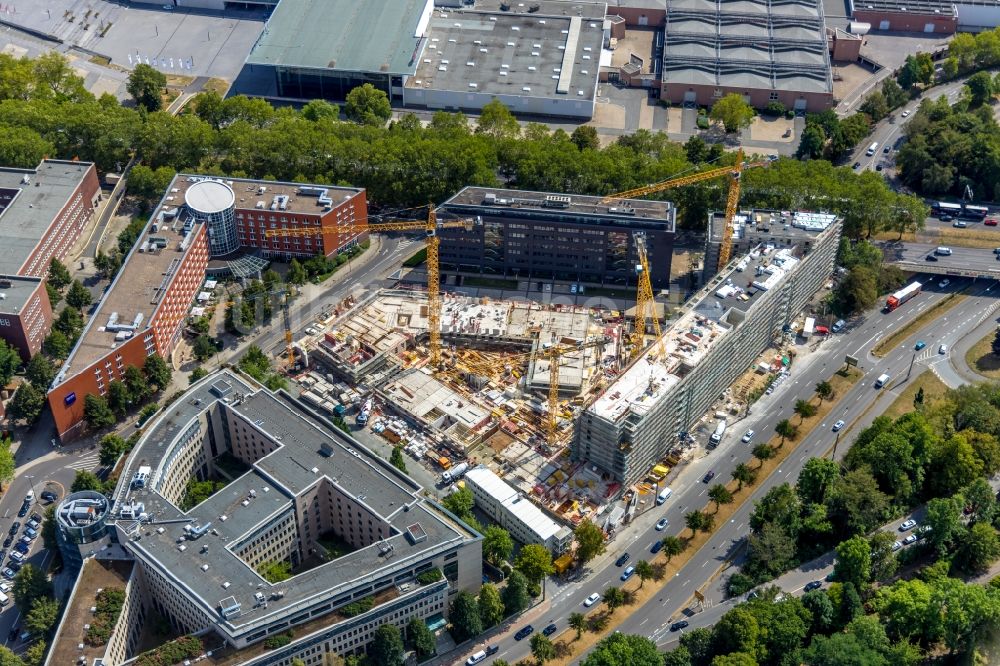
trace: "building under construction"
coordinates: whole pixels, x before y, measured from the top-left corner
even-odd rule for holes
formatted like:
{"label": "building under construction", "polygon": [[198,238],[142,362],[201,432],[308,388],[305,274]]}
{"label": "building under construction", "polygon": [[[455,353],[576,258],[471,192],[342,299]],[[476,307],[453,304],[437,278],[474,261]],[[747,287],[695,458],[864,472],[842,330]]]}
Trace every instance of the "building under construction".
{"label": "building under construction", "polygon": [[825,227],[813,233],[808,255],[800,244],[791,245],[757,244],[748,254],[738,255],[686,304],[680,316],[585,409],[577,425],[573,459],[590,462],[625,484],[635,482],[672,450],[726,388],[734,382],[796,317],[832,272],[842,225],[841,220],[830,217]]}

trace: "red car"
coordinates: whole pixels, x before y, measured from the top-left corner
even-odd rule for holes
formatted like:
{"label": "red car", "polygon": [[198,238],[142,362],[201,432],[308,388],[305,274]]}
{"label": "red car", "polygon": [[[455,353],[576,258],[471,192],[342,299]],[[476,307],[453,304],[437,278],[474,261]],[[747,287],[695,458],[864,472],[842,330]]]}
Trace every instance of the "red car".
{"label": "red car", "polygon": [[999,221],[995,218],[986,218],[983,223],[987,226],[997,226]]}

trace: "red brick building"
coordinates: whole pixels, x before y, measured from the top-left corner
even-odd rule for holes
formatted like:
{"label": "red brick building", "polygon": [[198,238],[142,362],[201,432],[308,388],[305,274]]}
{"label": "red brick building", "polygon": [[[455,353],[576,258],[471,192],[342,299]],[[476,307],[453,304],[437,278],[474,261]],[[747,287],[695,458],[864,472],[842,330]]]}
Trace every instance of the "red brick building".
{"label": "red brick building", "polygon": [[[174,180],[101,301],[47,395],[60,439],[70,439],[82,432],[85,397],[89,394],[104,395],[111,380],[121,380],[128,365],[140,367],[153,352],[168,360],[182,334],[184,322],[205,278],[210,259],[224,267],[227,261],[244,252],[270,258],[332,256],[367,238],[367,233],[352,226],[366,224],[367,208],[364,190],[291,183],[211,178],[180,173]],[[264,239],[263,231],[278,228],[312,228],[317,233],[301,237]]]}
{"label": "red brick building", "polygon": [[50,328],[53,312],[43,283],[52,257],[64,260],[92,218],[101,196],[96,170],[92,163],[74,161],[44,160],[36,169],[0,168],[0,300],[0,337],[18,349],[25,360],[38,351]]}

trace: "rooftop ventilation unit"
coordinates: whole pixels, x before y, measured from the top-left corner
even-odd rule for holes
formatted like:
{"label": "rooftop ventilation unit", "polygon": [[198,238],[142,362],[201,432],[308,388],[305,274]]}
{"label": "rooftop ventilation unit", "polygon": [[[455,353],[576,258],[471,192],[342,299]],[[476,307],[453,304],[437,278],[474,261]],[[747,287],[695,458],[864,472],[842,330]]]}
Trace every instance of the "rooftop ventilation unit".
{"label": "rooftop ventilation unit", "polygon": [[564,195],[546,195],[543,206],[551,208],[568,208],[571,203],[571,197]]}

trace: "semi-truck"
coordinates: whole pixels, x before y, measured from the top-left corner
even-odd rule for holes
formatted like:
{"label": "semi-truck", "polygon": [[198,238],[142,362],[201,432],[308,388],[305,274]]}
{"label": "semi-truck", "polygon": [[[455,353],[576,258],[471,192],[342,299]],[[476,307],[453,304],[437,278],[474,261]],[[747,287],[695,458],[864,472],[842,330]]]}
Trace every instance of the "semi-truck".
{"label": "semi-truck", "polygon": [[889,296],[886,302],[886,311],[891,312],[921,292],[922,284],[919,282],[914,282]]}
{"label": "semi-truck", "polygon": [[363,405],[357,417],[357,423],[362,426],[366,424],[371,414],[373,407],[373,400],[370,396]]}
{"label": "semi-truck", "polygon": [[468,463],[463,462],[444,472],[442,478],[443,484],[449,484],[461,478],[466,473],[469,468]]}

